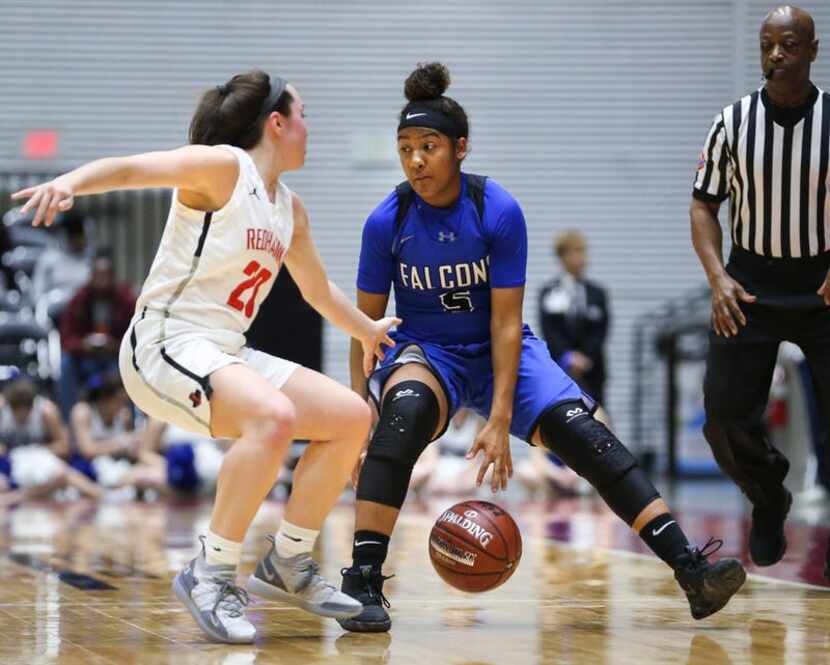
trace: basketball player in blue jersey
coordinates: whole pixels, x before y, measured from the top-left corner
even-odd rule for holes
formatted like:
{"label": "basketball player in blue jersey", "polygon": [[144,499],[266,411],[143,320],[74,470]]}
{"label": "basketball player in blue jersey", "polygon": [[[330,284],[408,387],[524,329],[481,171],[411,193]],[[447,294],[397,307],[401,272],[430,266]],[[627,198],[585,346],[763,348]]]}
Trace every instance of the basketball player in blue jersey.
{"label": "basketball player in blue jersey", "polygon": [[630,453],[594,415],[595,404],[552,360],[546,347],[521,320],[527,249],[525,220],[517,201],[493,180],[460,171],[468,149],[468,118],[459,103],[443,95],[449,84],[449,72],[441,63],[419,66],[407,79],[404,92],[409,102],[401,111],[397,137],[400,160],[407,180],[377,207],[364,226],[358,278],[358,307],[372,319],[384,317],[392,283],[402,324],[392,336],[396,343],[367,381],[362,373],[360,344],[351,346],[352,388],[373,400],[380,417],[358,474],[353,566],[343,570],[342,590],[364,604],[361,615],[338,620],[347,631],[380,632],[391,629],[381,570],[414,464],[425,447],[442,434],[456,409],[470,407],[487,419],[467,456],[484,455],[477,480],[480,485],[491,466],[493,492],[505,488],[512,471],[508,433],[551,450],[596,488],[605,501],[674,571],[697,620],[720,610],[746,579],[740,562],[727,558],[710,565],[706,557],[723,543],[711,540],[702,550],[691,546],[659,494]]}

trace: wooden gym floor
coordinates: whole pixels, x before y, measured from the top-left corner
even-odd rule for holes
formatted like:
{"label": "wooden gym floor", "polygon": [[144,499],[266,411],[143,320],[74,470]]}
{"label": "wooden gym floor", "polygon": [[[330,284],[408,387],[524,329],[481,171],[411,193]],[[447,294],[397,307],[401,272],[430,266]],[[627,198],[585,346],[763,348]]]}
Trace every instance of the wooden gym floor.
{"label": "wooden gym floor", "polygon": [[[249,611],[260,632],[255,646],[228,646],[208,643],[184,609],[174,599],[168,587],[173,574],[192,556],[195,535],[206,530],[209,504],[35,504],[0,512],[0,663],[4,665],[56,663],[78,665],[158,663],[171,665],[358,664],[392,663],[426,665],[456,664],[667,665],[817,665],[830,662],[830,589],[800,580],[819,582],[827,531],[795,524],[787,531],[792,545],[784,562],[758,576],[753,574],[740,594],[719,614],[695,623],[668,569],[655,558],[637,553],[638,543],[616,519],[591,500],[563,500],[548,504],[498,501],[516,517],[524,536],[524,557],[515,575],[500,589],[483,595],[466,595],[445,586],[431,568],[425,543],[433,519],[456,500],[444,498],[406,506],[392,546],[386,572],[398,574],[385,588],[392,603],[393,628],[390,634],[360,635],[343,633],[335,622],[255,599]],[[334,511],[318,546],[324,573],[334,581],[349,555],[352,524],[351,505],[343,504]],[[743,556],[745,525],[741,517],[688,512],[679,516],[690,535],[705,543],[704,533],[728,538],[721,554]],[[282,506],[271,502],[262,508],[247,540],[242,572],[246,577],[267,545],[263,538],[278,523]]]}

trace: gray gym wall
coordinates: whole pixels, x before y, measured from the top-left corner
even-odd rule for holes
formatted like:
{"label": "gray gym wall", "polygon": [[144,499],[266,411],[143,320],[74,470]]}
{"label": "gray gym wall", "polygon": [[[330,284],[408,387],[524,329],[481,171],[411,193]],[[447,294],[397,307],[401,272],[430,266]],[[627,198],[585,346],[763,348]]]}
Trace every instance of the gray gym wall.
{"label": "gray gym wall", "polygon": [[[463,104],[471,119],[472,152],[465,169],[494,177],[518,198],[528,219],[530,252],[525,316],[536,327],[536,298],[540,284],[556,272],[551,249],[552,235],[565,228],[580,228],[590,241],[590,276],[608,287],[614,314],[610,344],[610,409],[623,435],[629,431],[631,325],[635,316],[704,282],[690,244],[687,214],[691,179],[710,120],[718,109],[759,85],[757,30],[771,3],[754,0],[639,1],[601,0],[538,0],[393,3],[388,2],[248,1],[225,2],[1,0],[3,36],[0,40],[0,171],[60,170],[97,157],[169,148],[185,143],[189,119],[200,92],[240,71],[258,66],[292,80],[305,98],[310,129],[309,156],[305,170],[286,176],[286,182],[301,194],[311,214],[315,235],[332,279],[353,295],[361,226],[366,216],[402,177],[394,153],[394,131],[404,78],[418,61],[441,60],[450,66],[454,81],[449,93]],[[43,163],[21,159],[24,132],[42,127],[60,131],[59,159]],[[325,371],[346,382],[348,339],[329,326],[325,333]],[[806,2],[821,35],[830,35],[830,2]],[[830,86],[830,58],[822,48],[813,78],[821,86]],[[148,233],[157,233],[159,219],[147,223]]]}

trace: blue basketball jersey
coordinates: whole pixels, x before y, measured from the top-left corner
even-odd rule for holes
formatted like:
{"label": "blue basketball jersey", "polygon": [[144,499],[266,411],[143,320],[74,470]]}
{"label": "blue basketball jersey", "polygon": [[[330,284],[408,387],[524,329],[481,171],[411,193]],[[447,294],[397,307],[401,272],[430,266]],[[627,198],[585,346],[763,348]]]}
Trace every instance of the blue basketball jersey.
{"label": "blue basketball jersey", "polygon": [[398,330],[408,337],[438,344],[467,344],[487,341],[490,337],[490,289],[523,286],[526,278],[527,238],[525,219],[517,202],[507,191],[489,178],[485,182],[482,219],[467,192],[467,178],[462,176],[462,191],[455,204],[448,208],[433,208],[415,193],[404,219],[397,225],[398,196],[394,191],[369,216],[363,230],[357,285],[364,292],[384,294],[394,285],[397,316],[404,321]]}

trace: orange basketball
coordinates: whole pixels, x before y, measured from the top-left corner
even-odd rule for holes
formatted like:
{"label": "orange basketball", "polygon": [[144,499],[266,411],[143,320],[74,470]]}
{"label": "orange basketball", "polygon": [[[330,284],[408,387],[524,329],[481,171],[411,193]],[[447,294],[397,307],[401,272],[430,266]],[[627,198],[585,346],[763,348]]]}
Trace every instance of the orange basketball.
{"label": "orange basketball", "polygon": [[466,592],[481,592],[493,589],[504,583],[514,572],[521,558],[522,544],[520,532],[515,522],[507,512],[495,504],[483,501],[466,501],[457,504],[443,512],[431,530],[429,541],[430,558],[435,569],[441,578],[453,587]]}

